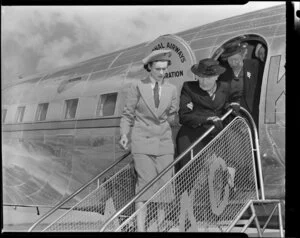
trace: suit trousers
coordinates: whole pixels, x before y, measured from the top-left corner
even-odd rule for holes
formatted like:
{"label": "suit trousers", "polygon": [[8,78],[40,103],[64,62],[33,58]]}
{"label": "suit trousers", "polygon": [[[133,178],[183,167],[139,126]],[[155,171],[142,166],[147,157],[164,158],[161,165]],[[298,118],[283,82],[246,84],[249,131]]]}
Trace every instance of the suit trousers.
{"label": "suit trousers", "polygon": [[[159,156],[143,154],[139,154],[135,153],[133,156],[134,167],[136,171],[137,175],[136,192],[137,193],[143,188],[163,170],[171,163],[173,162],[174,158],[174,154],[159,155]],[[172,168],[164,174],[154,185],[136,200],[138,202],[145,202],[160,188],[169,180],[173,177],[173,168]]]}

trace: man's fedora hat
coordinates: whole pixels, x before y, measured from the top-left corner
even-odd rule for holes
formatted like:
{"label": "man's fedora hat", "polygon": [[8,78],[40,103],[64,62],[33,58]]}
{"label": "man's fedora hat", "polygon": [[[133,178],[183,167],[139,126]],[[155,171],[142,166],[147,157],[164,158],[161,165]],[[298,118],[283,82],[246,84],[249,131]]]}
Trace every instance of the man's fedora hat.
{"label": "man's fedora hat", "polygon": [[158,61],[169,61],[170,63],[171,50],[154,50],[146,57],[142,60],[143,64],[146,65],[151,62]]}
{"label": "man's fedora hat", "polygon": [[191,67],[191,71],[196,75],[202,77],[210,77],[214,76],[219,75],[225,72],[226,69],[223,67],[219,65],[219,62],[213,59],[209,58],[198,61],[200,62],[198,63],[200,64],[196,64]]}

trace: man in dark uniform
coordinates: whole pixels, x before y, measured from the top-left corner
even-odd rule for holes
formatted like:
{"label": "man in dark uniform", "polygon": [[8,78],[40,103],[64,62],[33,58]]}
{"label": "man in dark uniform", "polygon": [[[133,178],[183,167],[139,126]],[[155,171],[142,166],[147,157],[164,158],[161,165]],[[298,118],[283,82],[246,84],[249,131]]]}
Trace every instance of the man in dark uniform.
{"label": "man in dark uniform", "polygon": [[221,56],[221,59],[228,62],[229,67],[224,74],[222,74],[218,80],[223,81],[230,83],[230,100],[239,101],[241,106],[245,108],[252,116],[257,126],[258,120],[258,111],[254,104],[254,97],[257,85],[258,77],[258,61],[250,59],[244,59],[244,49],[242,44],[238,42],[235,42],[226,47],[224,52]]}

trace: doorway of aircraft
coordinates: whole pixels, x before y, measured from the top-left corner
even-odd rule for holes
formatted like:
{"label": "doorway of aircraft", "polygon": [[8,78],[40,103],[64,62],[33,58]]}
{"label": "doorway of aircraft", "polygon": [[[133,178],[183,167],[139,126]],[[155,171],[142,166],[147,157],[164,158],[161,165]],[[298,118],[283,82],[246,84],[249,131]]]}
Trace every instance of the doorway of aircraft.
{"label": "doorway of aircraft", "polygon": [[240,43],[243,47],[243,54],[244,60],[253,61],[257,67],[257,83],[254,90],[253,97],[253,118],[256,124],[257,128],[259,128],[259,110],[261,90],[263,76],[268,50],[266,41],[258,35],[252,34],[245,35],[241,35],[227,41],[220,46],[213,54],[212,58],[217,59],[223,67],[225,67],[230,73],[230,67],[227,61],[222,59],[222,55],[227,47],[233,44]]}

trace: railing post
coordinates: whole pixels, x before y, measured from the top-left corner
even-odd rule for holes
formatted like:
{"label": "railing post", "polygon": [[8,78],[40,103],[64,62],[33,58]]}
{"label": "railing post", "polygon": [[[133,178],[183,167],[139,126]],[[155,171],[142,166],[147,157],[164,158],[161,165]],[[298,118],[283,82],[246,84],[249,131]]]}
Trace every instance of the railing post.
{"label": "railing post", "polygon": [[278,215],[279,223],[280,233],[280,237],[284,237],[283,227],[282,218],[282,214],[281,203],[279,202],[277,206],[278,206]]}
{"label": "railing post", "polygon": [[256,225],[259,237],[262,237],[261,228],[257,217],[256,214],[253,202],[252,202],[250,206],[253,214],[254,214],[254,218]]}
{"label": "railing post", "polygon": [[245,114],[247,118],[250,123],[251,128],[254,134],[254,143],[255,147],[254,151],[256,152],[256,159],[258,171],[259,176],[259,180],[261,192],[261,199],[264,200],[265,200],[265,196],[263,179],[262,170],[261,159],[260,155],[259,142],[257,130],[257,128],[253,119],[251,115],[247,110],[242,107],[241,108],[240,110]]}

